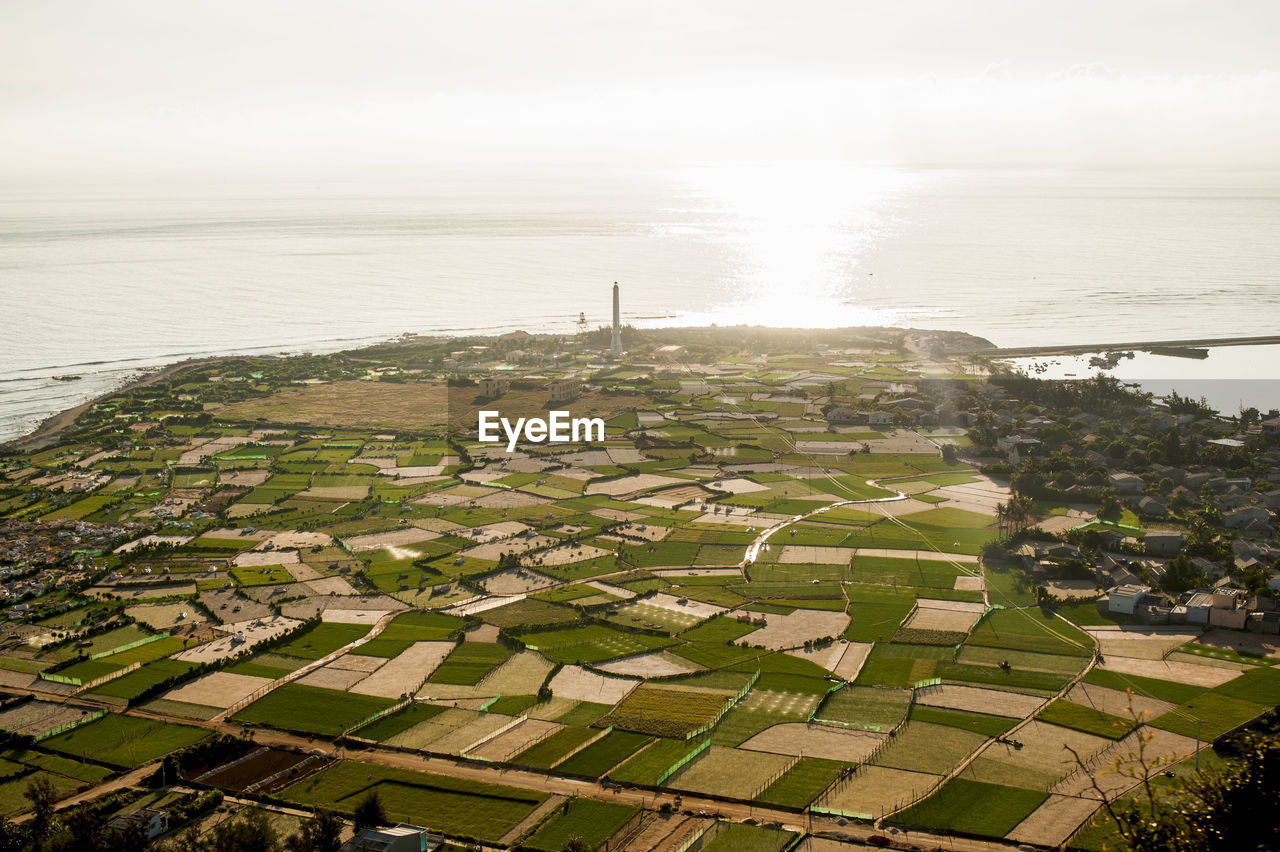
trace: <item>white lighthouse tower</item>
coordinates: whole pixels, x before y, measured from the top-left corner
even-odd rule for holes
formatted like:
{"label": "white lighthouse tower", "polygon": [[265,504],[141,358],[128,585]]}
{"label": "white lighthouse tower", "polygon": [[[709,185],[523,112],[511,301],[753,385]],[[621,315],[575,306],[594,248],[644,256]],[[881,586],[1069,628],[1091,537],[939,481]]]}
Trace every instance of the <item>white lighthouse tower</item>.
{"label": "white lighthouse tower", "polygon": [[616,281],[613,286],[613,303],[611,347],[612,355],[615,359],[620,357],[622,353],[620,318],[620,293],[618,285]]}

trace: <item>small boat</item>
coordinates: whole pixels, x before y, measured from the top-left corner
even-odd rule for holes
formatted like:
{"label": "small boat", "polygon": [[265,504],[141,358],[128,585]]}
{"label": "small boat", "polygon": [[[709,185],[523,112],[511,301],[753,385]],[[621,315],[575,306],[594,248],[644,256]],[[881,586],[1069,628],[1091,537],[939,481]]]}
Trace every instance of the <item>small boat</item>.
{"label": "small boat", "polygon": [[52,375],[53,380],[65,382],[69,382],[82,380],[83,377],[78,375]]}

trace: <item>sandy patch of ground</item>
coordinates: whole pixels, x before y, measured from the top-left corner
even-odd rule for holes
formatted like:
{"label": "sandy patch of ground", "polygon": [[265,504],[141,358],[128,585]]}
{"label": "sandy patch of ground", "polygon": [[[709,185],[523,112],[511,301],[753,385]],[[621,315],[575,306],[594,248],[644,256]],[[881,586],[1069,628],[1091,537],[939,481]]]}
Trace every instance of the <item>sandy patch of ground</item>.
{"label": "sandy patch of ground", "polygon": [[1103,593],[1098,590],[1094,582],[1085,580],[1051,580],[1044,583],[1049,594],[1061,599],[1080,598],[1094,598],[1099,596]]}
{"label": "sandy patch of ground", "polygon": [[694,523],[715,524],[732,524],[745,527],[749,526],[764,525],[773,520],[785,520],[782,516],[757,513],[752,510],[738,507],[736,513],[731,515],[721,515],[707,512],[695,519]]}
{"label": "sandy patch of ground", "polygon": [[1066,695],[1067,700],[1127,719],[1131,718],[1131,706],[1133,712],[1139,713],[1146,712],[1146,719],[1152,719],[1173,709],[1176,705],[1155,699],[1142,696],[1135,693],[1131,697],[1123,691],[1086,683],[1082,681],[1072,688]]}
{"label": "sandy patch of ground", "polygon": [[801,648],[784,651],[788,655],[815,663],[823,668],[833,672],[847,650],[847,644],[835,642],[830,644],[817,647]]}
{"label": "sandy patch of ground", "polygon": [[500,634],[500,629],[495,625],[486,623],[482,623],[465,630],[465,640],[473,642],[495,643],[499,640]]}
{"label": "sandy patch of ground", "polygon": [[967,632],[984,610],[984,605],[980,603],[918,599],[916,608],[903,624],[904,628],[924,630]]}
{"label": "sandy patch of ground", "polygon": [[1193,628],[1173,628],[1157,626],[1126,625],[1117,627],[1082,627],[1099,641],[1104,658],[1111,655],[1157,660],[1161,659],[1168,653],[1186,643],[1197,639],[1199,631]]}
{"label": "sandy patch of ground", "polygon": [[1103,669],[1127,674],[1173,681],[1193,685],[1204,686],[1210,688],[1223,684],[1239,676],[1240,671],[1212,666],[1189,663],[1113,656],[1104,656]]}
{"label": "sandy patch of ground", "polygon": [[771,650],[781,650],[800,647],[807,641],[830,637],[839,637],[851,621],[847,613],[816,610],[797,609],[792,614],[782,615],[770,613],[751,613],[754,619],[764,618],[767,625],[735,640],[736,644],[760,645]]}
{"label": "sandy patch of ground", "polygon": [[626,523],[612,531],[617,535],[649,541],[659,541],[664,539],[672,532],[670,527],[661,526],[639,523]]}
{"label": "sandy patch of ground", "polygon": [[274,681],[269,678],[259,677],[218,671],[203,675],[195,680],[170,690],[163,696],[166,700],[170,700],[225,709]]}
{"label": "sandy patch of ground", "polygon": [[303,563],[297,563],[284,566],[286,570],[295,581],[303,582],[322,578],[324,575],[311,566]]}
{"label": "sandy patch of ground", "polygon": [[291,548],[300,549],[318,546],[328,546],[334,543],[333,537],[325,533],[310,531],[285,531],[273,534],[266,540],[278,548]]}
{"label": "sandy patch of ground", "polygon": [[1201,644],[1269,657],[1275,659],[1280,658],[1280,637],[1258,634],[1249,634],[1219,629],[1211,629],[1195,640]]}
{"label": "sandy patch of ground", "polygon": [[30,687],[37,679],[36,675],[12,671],[5,669],[0,669],[0,686],[22,689]]}
{"label": "sandy patch of ground", "polygon": [[528,593],[555,585],[560,581],[526,568],[518,568],[504,571],[488,576],[480,583],[490,594],[505,595]]}
{"label": "sandy patch of ground", "polygon": [[387,698],[396,698],[415,692],[456,646],[451,642],[417,642],[369,675],[349,688],[350,692]]}
{"label": "sandy patch of ground", "polygon": [[659,651],[625,658],[596,666],[599,670],[618,675],[646,678],[660,677],[690,673],[701,670],[701,667],[675,655]]}
{"label": "sandy patch of ground", "polygon": [[447,614],[460,616],[473,615],[477,614],[525,599],[526,595],[519,594],[510,596],[494,596],[490,595],[478,596],[440,610]]}
{"label": "sandy patch of ground", "polygon": [[202,612],[190,603],[184,602],[170,603],[142,604],[126,608],[126,614],[158,630],[165,630],[182,625],[203,623],[206,619]]}
{"label": "sandy patch of ground", "polygon": [[322,621],[328,623],[361,624],[374,625],[391,610],[329,608],[324,610],[321,616]]}
{"label": "sandy patch of ground", "polygon": [[[588,485],[585,492],[587,495],[602,494],[610,496],[620,496],[642,491],[647,491],[662,487],[687,483],[687,480],[678,479],[654,474],[636,474],[602,482],[594,482]],[[611,464],[607,460],[604,464]]]}
{"label": "sandy patch of ground", "polygon": [[795,763],[794,758],[777,754],[750,752],[735,748],[713,745],[666,782],[667,787],[699,793],[720,793],[729,787],[745,798],[749,798]]}
{"label": "sandy patch of ground", "polygon": [[351,552],[363,552],[388,547],[401,547],[434,539],[441,536],[437,533],[411,526],[401,529],[378,533],[356,536],[343,540]]}
{"label": "sandy patch of ground", "polygon": [[483,698],[499,695],[529,695],[538,693],[555,665],[541,655],[529,649],[515,654],[491,672],[476,685],[457,685],[425,682],[417,694],[418,698],[445,699],[449,700]]}
{"label": "sandy patch of ground", "polygon": [[770,490],[768,486],[743,478],[731,478],[707,483],[707,487],[719,491],[735,494],[751,493]]}
{"label": "sandy patch of ground", "polygon": [[862,766],[846,780],[838,781],[820,801],[820,806],[851,815],[863,815],[876,818],[920,797],[940,780],[941,776],[926,773],[876,766]]}
{"label": "sandy patch of ground", "polygon": [[986,749],[962,774],[965,778],[992,783],[1043,788],[1060,780],[1075,770],[1076,764],[1071,754],[1063,745],[1074,748],[1083,760],[1087,760],[1112,745],[1112,741],[1101,737],[1033,720],[1008,736],[1023,745],[1020,749],[1007,742],[992,742]]}
{"label": "sandy patch of ground", "polygon": [[243,487],[255,487],[263,484],[271,475],[271,471],[265,470],[247,469],[249,470],[223,471],[219,473],[220,484]]}
{"label": "sandy patch of ground", "polygon": [[273,508],[272,504],[257,504],[237,503],[226,508],[226,516],[231,519],[239,519],[263,513]]}
{"label": "sandy patch of ground", "polygon": [[954,684],[942,684],[926,687],[916,691],[915,702],[922,705],[1015,718],[1026,718],[1039,710],[1046,702],[1040,697],[992,689]]}
{"label": "sandy patch of ground", "polygon": [[467,752],[468,757],[499,761],[506,761],[522,751],[535,741],[561,729],[562,725],[552,722],[530,718],[503,732]]}
{"label": "sandy patch of ground", "polygon": [[358,501],[365,499],[369,494],[371,488],[367,485],[351,485],[347,486],[313,486],[298,493],[297,497],[327,500]]}
{"label": "sandy patch of ground", "polygon": [[[429,747],[433,742],[451,732],[471,725],[476,721],[489,715],[472,710],[456,709],[447,709],[442,713],[388,739],[387,743],[391,745],[422,749]],[[489,729],[491,733],[511,718],[492,713],[492,718],[500,721]]]}
{"label": "sandy patch of ground", "polygon": [[195,536],[177,536],[147,535],[121,545],[114,550],[115,553],[127,553],[141,547],[156,545],[167,545],[180,546],[192,540]]}
{"label": "sandy patch of ground", "polygon": [[726,608],[685,598],[681,598],[665,593],[659,593],[644,599],[648,604],[677,613],[692,615],[700,621],[726,611]]}
{"label": "sandy patch of ground", "polygon": [[592,510],[589,514],[611,521],[643,521],[647,516],[643,514],[639,513],[607,508]]}
{"label": "sandy patch of ground", "polygon": [[1096,779],[1103,790],[1109,794],[1117,794],[1128,790],[1137,785],[1137,780],[1124,775],[1111,772],[1099,774],[1100,770],[1108,768],[1108,764],[1117,758],[1125,758],[1137,752],[1139,736],[1151,736],[1145,747],[1148,757],[1174,756],[1177,760],[1195,754],[1196,743],[1194,739],[1158,729],[1144,726],[1095,754],[1092,759],[1086,760],[1086,772],[1073,767],[1072,772],[1052,787],[1051,792],[1057,794],[1092,797],[1097,795],[1091,788],[1091,779]]}
{"label": "sandy patch of ground", "polygon": [[233,589],[221,589],[201,592],[197,601],[223,622],[236,622],[273,616],[273,610],[266,606],[243,596]]}
{"label": "sandy patch of ground", "polygon": [[270,565],[281,565],[294,564],[300,561],[298,552],[294,550],[275,550],[269,551],[253,550],[237,554],[232,561],[233,565],[239,567],[248,567]]}
{"label": "sandy patch of ground", "polygon": [[997,505],[1007,502],[1011,495],[1009,488],[998,484],[990,479],[975,472],[970,473],[981,481],[955,485],[944,486],[933,491],[934,496],[945,498],[948,506],[995,516]]}
{"label": "sandy patch of ground", "polygon": [[624,698],[640,681],[634,678],[608,677],[589,671],[578,666],[566,665],[553,677],[549,685],[553,695],[580,701],[585,701],[612,705]]}
{"label": "sandy patch of ground", "polygon": [[502,714],[490,713],[483,713],[468,724],[447,733],[433,740],[429,747],[431,751],[460,756],[507,725],[514,721],[514,717]]}
{"label": "sandy patch of ground", "polygon": [[852,763],[859,763],[867,759],[877,746],[887,739],[887,735],[870,732],[801,723],[784,723],[770,728],[754,736],[741,745],[743,749],[801,756],[820,756]]}
{"label": "sandy patch of ground", "polygon": [[216,662],[237,654],[263,641],[280,635],[295,628],[301,623],[297,620],[273,615],[271,617],[225,624],[215,628],[229,634],[204,644],[185,650],[174,656],[177,659],[198,663]]}
{"label": "sandy patch of ground", "polygon": [[333,668],[327,665],[310,672],[298,679],[298,683],[309,686],[345,691],[368,676],[362,672],[339,668]]}
{"label": "sandy patch of ground", "polygon": [[350,653],[341,656],[329,663],[327,667],[362,672],[367,674],[375,671],[388,662],[387,658],[367,656]]}
{"label": "sandy patch of ground", "polygon": [[[406,609],[404,603],[386,595],[372,595],[362,596],[354,595],[342,597],[325,595],[309,597],[283,604],[281,608],[285,615],[292,618],[305,619],[320,616],[329,609],[346,610],[380,610],[384,612]],[[296,584],[290,588],[296,591],[306,589],[309,584]]]}
{"label": "sandy patch of ground", "polygon": [[314,595],[323,596],[327,595],[340,596],[353,596],[359,594],[345,578],[334,576],[297,584],[308,590]]}
{"label": "sandy patch of ground", "polygon": [[976,591],[981,591],[985,589],[985,580],[982,576],[960,575],[955,578],[953,587],[955,590]]}
{"label": "sandy patch of ground", "polygon": [[1100,806],[1096,800],[1053,794],[1005,836],[1010,840],[1054,847],[1066,841],[1076,829]]}
{"label": "sandy patch of ground", "polygon": [[79,718],[85,712],[82,708],[37,700],[20,703],[0,711],[0,729],[20,735],[37,736]]}
{"label": "sandy patch of ground", "polygon": [[636,597],[636,593],[624,588],[593,580],[586,583],[586,585],[613,596],[624,599],[630,599]]}
{"label": "sandy patch of ground", "polygon": [[779,550],[776,561],[782,564],[811,564],[848,565],[856,552],[853,548],[827,546],[783,545]]}
{"label": "sandy patch of ground", "polygon": [[878,548],[858,548],[858,554],[862,556],[875,557],[908,558],[935,561],[941,561],[965,564],[977,564],[979,560],[977,556],[953,553],[942,553],[925,550],[916,551],[912,550],[901,550]]}
{"label": "sandy patch of ground", "polygon": [[540,552],[535,556],[538,564],[553,566],[561,565],[590,560],[601,560],[613,557],[613,552],[588,545],[575,543],[564,545]]}
{"label": "sandy patch of ground", "polygon": [[497,562],[500,556],[506,553],[521,554],[533,549],[552,546],[561,540],[555,537],[538,535],[531,537],[519,536],[490,541],[460,550],[458,554]]}

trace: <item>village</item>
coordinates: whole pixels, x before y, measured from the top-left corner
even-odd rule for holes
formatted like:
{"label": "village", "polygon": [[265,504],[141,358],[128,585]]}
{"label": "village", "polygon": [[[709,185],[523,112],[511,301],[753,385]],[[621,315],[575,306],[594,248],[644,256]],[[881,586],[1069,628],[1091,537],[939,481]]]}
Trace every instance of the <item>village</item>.
{"label": "village", "polygon": [[[1099,771],[1143,742],[1169,760],[1171,779],[1229,765],[1223,743],[1272,719],[1279,700],[1280,413],[1216,413],[1194,399],[1155,399],[1106,375],[1078,381],[1042,381],[1008,370],[970,335],[912,330],[636,329],[616,326],[571,334],[452,339],[410,337],[333,355],[205,360],[94,402],[68,429],[23,438],[0,455],[0,578],[6,617],[0,651],[0,808],[17,830],[59,837],[81,812],[139,846],[260,829],[280,838],[323,830],[352,848],[601,849],[933,849],[943,843],[1099,849],[1116,837],[1098,794],[1135,802],[1135,784],[1093,785]],[[564,411],[604,427],[565,443],[485,441],[476,429],[485,410],[514,419]]]}

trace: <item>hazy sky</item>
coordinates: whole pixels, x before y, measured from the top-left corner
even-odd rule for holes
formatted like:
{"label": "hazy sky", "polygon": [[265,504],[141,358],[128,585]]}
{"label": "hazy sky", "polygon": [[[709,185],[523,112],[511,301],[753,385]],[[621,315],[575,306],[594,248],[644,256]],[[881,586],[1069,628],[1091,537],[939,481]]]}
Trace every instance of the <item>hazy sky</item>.
{"label": "hazy sky", "polygon": [[334,167],[412,169],[459,163],[594,162],[679,162],[714,159],[844,158],[914,163],[1280,165],[1280,4],[1271,0],[1076,0],[1054,3],[996,0],[779,2],[407,0],[403,2],[128,0],[0,0],[0,172],[5,175],[321,171]]}

